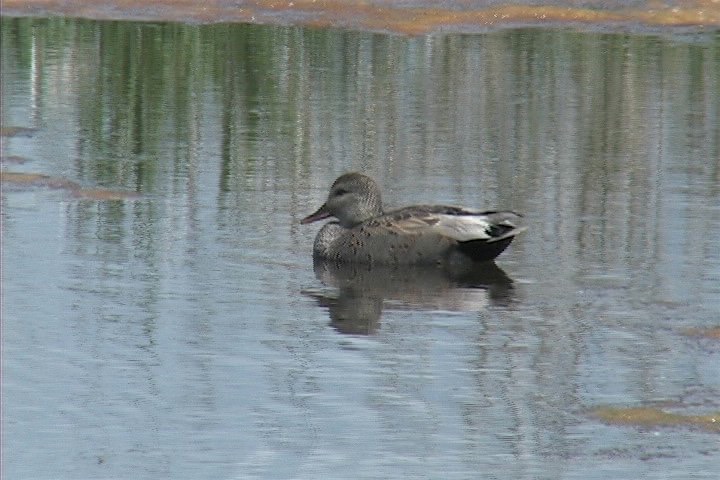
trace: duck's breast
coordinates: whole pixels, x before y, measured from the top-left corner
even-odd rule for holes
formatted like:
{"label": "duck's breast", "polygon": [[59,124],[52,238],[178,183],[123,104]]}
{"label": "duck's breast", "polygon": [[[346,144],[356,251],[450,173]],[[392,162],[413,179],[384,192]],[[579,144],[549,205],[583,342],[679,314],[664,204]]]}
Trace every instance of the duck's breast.
{"label": "duck's breast", "polygon": [[332,221],[325,224],[320,230],[316,236],[313,247],[313,254],[318,257],[330,259],[334,257],[337,250],[337,245],[338,241],[348,230],[339,225],[337,221]]}

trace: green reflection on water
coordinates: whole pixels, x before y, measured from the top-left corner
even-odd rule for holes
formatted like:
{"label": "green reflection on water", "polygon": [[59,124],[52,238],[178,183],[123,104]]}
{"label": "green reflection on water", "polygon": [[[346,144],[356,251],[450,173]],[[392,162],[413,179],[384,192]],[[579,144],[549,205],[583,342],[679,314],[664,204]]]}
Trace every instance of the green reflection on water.
{"label": "green reflection on water", "polygon": [[[339,31],[245,25],[196,26],[179,24],[147,24],[59,19],[3,18],[3,65],[24,76],[27,82],[39,81],[30,75],[42,75],[38,101],[51,101],[54,88],[72,88],[77,98],[80,134],[94,151],[88,153],[98,182],[117,181],[119,159],[136,163],[137,185],[152,186],[157,167],[152,166],[166,137],[158,132],[173,134],[181,151],[192,140],[200,104],[212,99],[222,104],[223,158],[232,158],[233,137],[246,134],[251,140],[267,136],[268,130],[303,143],[303,117],[316,108],[333,115],[341,114],[348,105],[361,100],[394,107],[406,88],[430,105],[457,102],[479,92],[462,91],[463,72],[474,69],[491,95],[481,112],[492,143],[501,144],[508,133],[491,125],[503,125],[519,114],[532,120],[528,134],[542,133],[544,122],[553,121],[557,108],[548,102],[579,102],[576,112],[584,124],[583,151],[617,153],[647,134],[626,128],[628,121],[644,129],[648,95],[655,95],[669,77],[687,101],[681,104],[687,112],[704,112],[703,104],[716,109],[717,102],[712,101],[718,86],[718,37],[695,43],[672,43],[652,36],[606,35],[534,30],[502,32],[484,36],[451,36],[420,40]],[[451,121],[452,111],[439,107],[417,120],[441,126]],[[718,143],[715,134],[708,153],[717,159]],[[709,139],[697,134],[691,136],[698,148]],[[306,104],[308,97],[329,103],[325,105]],[[694,130],[711,125],[688,125]],[[321,90],[322,98],[311,95]]]}
{"label": "green reflection on water", "polygon": [[[27,126],[52,128],[74,144],[66,154],[72,161],[72,180],[100,187],[120,187],[144,193],[184,190],[201,162],[217,162],[219,191],[232,192],[249,186],[259,174],[291,188],[323,172],[357,168],[398,178],[407,175],[444,175],[457,182],[479,173],[499,189],[493,203],[529,210],[514,192],[523,191],[528,199],[546,196],[548,184],[581,183],[580,201],[586,214],[610,215],[618,195],[633,189],[632,197],[647,206],[665,155],[688,157],[676,167],[700,176],[699,183],[709,188],[718,176],[719,139],[720,34],[677,37],[590,34],[558,30],[518,30],[471,36],[456,35],[404,38],[344,31],[246,25],[203,26],[3,17],[2,22],[3,82],[3,105],[29,106],[32,115],[18,120],[3,113],[3,125],[27,121]],[[576,178],[567,176],[568,168],[580,172]],[[52,121],[45,112],[58,111]]]}

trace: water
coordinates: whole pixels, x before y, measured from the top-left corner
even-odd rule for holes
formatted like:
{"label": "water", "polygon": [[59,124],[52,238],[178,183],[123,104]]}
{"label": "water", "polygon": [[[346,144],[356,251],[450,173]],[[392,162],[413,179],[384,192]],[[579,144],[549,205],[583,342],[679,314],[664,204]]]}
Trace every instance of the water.
{"label": "water", "polygon": [[[666,35],[607,34],[538,29],[409,38],[330,30],[238,25],[199,26],[2,18],[2,171],[47,176],[4,178],[2,197],[2,310],[3,478],[511,478],[515,479],[716,478],[720,465],[720,442],[712,424],[604,421],[597,409],[639,407],[676,414],[680,419],[720,413],[720,347],[712,334],[720,325],[720,37],[716,34]],[[530,228],[498,260],[498,270],[457,282],[420,272],[314,271],[310,248],[318,226],[299,226],[298,221],[320,205],[333,178],[347,170],[363,170],[378,180],[390,205],[440,201],[484,208],[509,208],[525,213]]]}

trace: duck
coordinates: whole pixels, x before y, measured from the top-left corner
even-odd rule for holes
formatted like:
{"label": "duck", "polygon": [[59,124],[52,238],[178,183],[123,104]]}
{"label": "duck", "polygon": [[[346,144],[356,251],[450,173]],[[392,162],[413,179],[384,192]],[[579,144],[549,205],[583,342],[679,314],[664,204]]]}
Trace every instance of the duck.
{"label": "duck", "polygon": [[404,265],[459,264],[466,262],[483,262],[492,261],[506,249],[517,235],[528,228],[521,224],[522,215],[511,211],[482,211],[449,205],[415,205],[387,211],[383,209],[380,189],[372,178],[359,172],[350,172],[342,175],[335,180],[323,205],[299,222],[303,225],[326,219],[331,219],[317,233],[313,247],[313,258],[343,264]]}

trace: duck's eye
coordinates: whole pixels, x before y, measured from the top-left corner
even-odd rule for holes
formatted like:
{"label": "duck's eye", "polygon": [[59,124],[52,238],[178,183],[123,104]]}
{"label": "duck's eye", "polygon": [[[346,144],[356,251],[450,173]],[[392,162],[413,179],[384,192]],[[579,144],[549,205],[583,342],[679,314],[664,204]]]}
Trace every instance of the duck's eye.
{"label": "duck's eye", "polygon": [[342,189],[337,189],[335,192],[335,196],[341,196],[346,194],[349,193],[347,190],[340,188]]}

